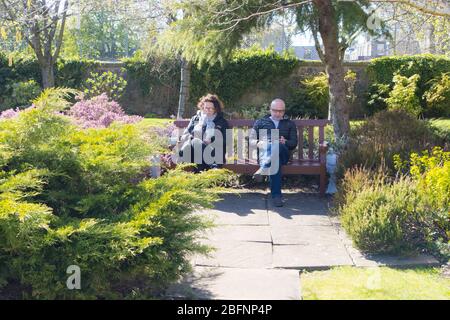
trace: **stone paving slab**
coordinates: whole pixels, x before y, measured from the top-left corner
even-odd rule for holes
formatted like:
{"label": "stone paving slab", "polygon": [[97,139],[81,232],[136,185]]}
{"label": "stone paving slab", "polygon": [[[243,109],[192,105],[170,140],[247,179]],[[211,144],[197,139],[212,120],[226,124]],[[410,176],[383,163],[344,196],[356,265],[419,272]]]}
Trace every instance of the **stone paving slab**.
{"label": "stone paving slab", "polygon": [[300,193],[296,193],[292,194],[283,194],[283,207],[274,207],[269,196],[267,203],[267,209],[270,211],[282,213],[287,213],[291,215],[297,214],[298,215],[319,215],[328,216],[328,203],[326,198],[320,198],[317,194],[311,195]]}
{"label": "stone paving slab", "polygon": [[174,297],[192,299],[261,300],[297,300],[301,298],[299,272],[295,270],[255,269],[231,268],[203,267],[196,266],[192,275],[183,281],[169,289],[168,295]]}
{"label": "stone paving slab", "polygon": [[321,269],[345,265],[361,267],[387,266],[402,267],[409,267],[421,265],[438,265],[437,259],[424,255],[413,257],[381,256],[368,256],[363,254],[353,246],[352,242],[340,225],[338,217],[329,216],[327,200],[316,195],[302,194],[285,194],[284,207],[274,208],[265,195],[256,193],[242,193],[240,197],[236,194],[224,194],[213,210],[198,211],[197,213],[215,219],[216,227],[207,231],[198,238],[201,242],[216,248],[209,257],[197,255],[190,258],[194,268],[194,273],[177,286],[173,292],[174,296],[203,299],[300,299],[300,290],[299,269]]}
{"label": "stone paving slab", "polygon": [[251,226],[247,225],[220,225],[205,232],[202,236],[211,241],[217,242],[240,241],[244,241],[265,242],[272,243],[271,231],[269,226],[264,226],[255,225]]}
{"label": "stone paving slab", "polygon": [[310,269],[334,266],[353,265],[353,262],[343,245],[307,244],[309,245],[273,245],[273,262],[272,266],[275,268]]}
{"label": "stone paving slab", "polygon": [[356,267],[364,267],[381,266],[396,267],[405,268],[409,267],[428,266],[430,267],[433,266],[437,267],[441,265],[438,260],[433,257],[429,255],[421,254],[416,256],[404,257],[393,256],[383,255],[373,255],[351,254],[352,258]]}
{"label": "stone paving slab", "polygon": [[326,226],[294,225],[271,225],[270,228],[271,229],[272,241],[274,245],[293,245],[297,244],[304,245],[314,245],[318,244],[332,248],[335,247],[338,249],[345,248],[341,242],[338,234],[333,226]]}
{"label": "stone paving slab", "polygon": [[263,242],[233,241],[211,241],[207,240],[201,242],[217,249],[208,257],[199,255],[195,257],[195,265],[199,266],[229,267],[240,268],[270,268],[272,264],[272,244]]}
{"label": "stone paving slab", "polygon": [[277,226],[275,225],[284,226],[298,225],[309,226],[330,226],[332,225],[328,217],[324,215],[317,214],[299,214],[290,212],[287,208],[283,210],[271,211],[268,212],[269,222],[270,226]]}
{"label": "stone paving slab", "polygon": [[234,194],[226,194],[221,196],[224,200],[217,202],[214,209],[202,210],[197,212],[197,214],[206,216],[213,219],[217,225],[269,225],[268,215],[266,207],[266,203],[264,195],[260,194],[246,194],[241,196]]}
{"label": "stone paving slab", "polygon": [[233,212],[224,212],[215,210],[205,211],[201,211],[197,212],[197,214],[211,218],[218,225],[238,225],[269,226],[269,221],[267,211],[263,210],[254,209],[249,214],[243,215],[237,214]]}

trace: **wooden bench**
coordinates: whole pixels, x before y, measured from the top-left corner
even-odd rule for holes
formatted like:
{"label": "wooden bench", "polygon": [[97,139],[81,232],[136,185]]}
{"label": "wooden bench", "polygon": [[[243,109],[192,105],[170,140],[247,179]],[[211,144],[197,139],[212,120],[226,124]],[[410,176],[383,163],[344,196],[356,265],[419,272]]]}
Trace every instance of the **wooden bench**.
{"label": "wooden bench", "polygon": [[[298,119],[294,121],[298,131],[298,143],[297,147],[291,154],[290,160],[287,165],[282,166],[282,173],[286,175],[304,174],[307,175],[320,175],[320,188],[319,186],[320,195],[324,195],[327,182],[326,167],[326,156],[328,147],[324,139],[325,131],[325,127],[329,124],[329,120]],[[223,167],[239,174],[254,174],[259,167],[257,160],[255,157],[249,155],[251,149],[248,144],[248,135],[256,120],[240,119],[237,120],[227,120],[231,128],[240,130],[233,130],[233,140],[236,138],[245,142],[244,148],[241,148],[240,153],[245,153],[236,159],[235,155],[239,152],[235,147],[233,142],[231,149],[226,149],[226,162]],[[188,126],[189,120],[182,119],[174,121],[175,126],[179,129],[179,137],[183,130]],[[318,127],[318,144],[314,137],[314,127]],[[304,129],[307,133],[304,139]]]}

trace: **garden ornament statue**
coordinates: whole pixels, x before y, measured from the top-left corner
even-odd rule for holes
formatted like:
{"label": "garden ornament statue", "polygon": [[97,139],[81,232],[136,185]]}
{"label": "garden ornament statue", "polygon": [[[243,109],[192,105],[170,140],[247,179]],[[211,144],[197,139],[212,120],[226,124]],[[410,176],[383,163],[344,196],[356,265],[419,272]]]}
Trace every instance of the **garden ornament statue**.
{"label": "garden ornament statue", "polygon": [[344,135],[341,137],[335,138],[328,150],[326,158],[326,167],[330,177],[328,187],[325,194],[333,194],[337,192],[336,180],[336,176],[337,162],[340,154],[345,150],[348,143],[348,135]]}
{"label": "garden ornament statue", "polygon": [[330,147],[329,152],[326,157],[326,164],[327,172],[329,173],[330,177],[328,186],[326,192],[326,194],[333,194],[337,192],[336,183],[336,177],[335,175],[337,163],[337,155],[332,147]]}

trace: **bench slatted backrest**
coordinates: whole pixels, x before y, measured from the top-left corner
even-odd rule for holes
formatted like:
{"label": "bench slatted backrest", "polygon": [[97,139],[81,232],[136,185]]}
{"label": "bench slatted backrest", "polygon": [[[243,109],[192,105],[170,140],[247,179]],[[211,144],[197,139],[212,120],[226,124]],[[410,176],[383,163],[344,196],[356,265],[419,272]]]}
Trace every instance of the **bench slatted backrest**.
{"label": "bench slatted backrest", "polygon": [[[297,119],[293,120],[296,125],[298,132],[298,161],[318,161],[320,160],[314,157],[314,127],[318,127],[319,135],[318,139],[319,144],[323,144],[325,136],[325,127],[329,124],[329,120],[323,119]],[[243,130],[238,130],[238,141],[245,141],[245,145],[237,147],[233,146],[233,153],[239,157],[237,163],[249,163],[249,159],[256,159],[250,155],[251,149],[248,144],[249,143],[248,139],[243,139],[250,134],[250,131],[256,120],[248,119],[236,119],[234,120],[227,120],[230,128],[239,128]],[[189,119],[174,120],[175,126],[181,129],[183,129],[187,127],[189,123]],[[304,130],[307,129],[307,137],[308,151],[305,158],[303,151],[304,141]]]}

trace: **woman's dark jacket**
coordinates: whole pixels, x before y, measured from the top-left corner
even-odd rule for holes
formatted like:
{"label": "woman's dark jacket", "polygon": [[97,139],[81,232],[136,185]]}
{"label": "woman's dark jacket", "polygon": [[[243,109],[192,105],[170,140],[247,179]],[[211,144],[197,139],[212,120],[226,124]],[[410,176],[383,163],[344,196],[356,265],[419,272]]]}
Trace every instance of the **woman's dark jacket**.
{"label": "woman's dark jacket", "polygon": [[[227,120],[224,117],[222,112],[218,112],[220,113],[217,113],[215,118],[213,121],[215,125],[214,129],[218,130],[221,132],[223,141],[223,153],[224,157],[223,161],[225,162],[226,142],[226,131],[229,127]],[[188,125],[188,126],[184,132],[184,134],[189,133],[193,139],[193,133],[194,127],[199,123],[200,119],[201,112],[199,111],[196,115],[192,117]],[[205,134],[206,130],[206,123],[204,123],[202,129],[202,136]],[[215,142],[215,137],[212,137],[211,142]]]}

